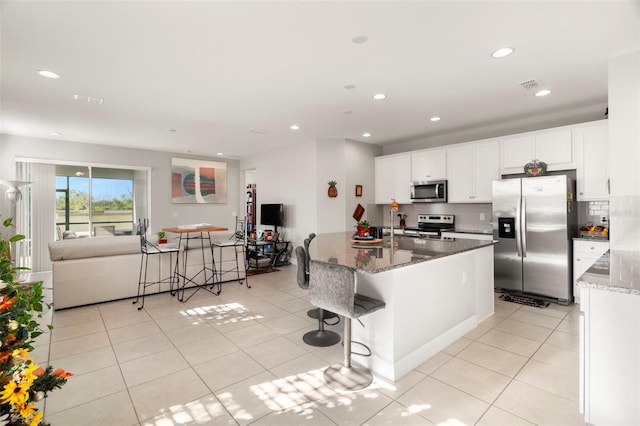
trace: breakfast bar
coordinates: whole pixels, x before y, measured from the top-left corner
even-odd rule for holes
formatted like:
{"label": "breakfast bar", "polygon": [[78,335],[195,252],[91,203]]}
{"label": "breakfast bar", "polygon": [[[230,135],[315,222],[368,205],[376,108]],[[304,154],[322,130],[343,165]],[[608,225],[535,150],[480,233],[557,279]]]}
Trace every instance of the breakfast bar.
{"label": "breakfast bar", "polygon": [[[210,233],[215,232],[228,231],[227,227],[221,227],[203,223],[204,224],[186,225],[181,225],[177,227],[163,228],[164,232],[176,234],[179,236],[178,246],[183,254],[183,267],[182,272],[179,272],[179,266],[178,257],[176,260],[175,272],[182,281],[182,285],[178,286],[178,299],[181,301],[187,301],[199,290],[203,288],[217,295],[221,293],[221,283],[220,279],[216,280],[217,271],[216,270]],[[188,268],[189,265],[188,258],[189,249],[198,248],[202,259],[196,271],[189,273]],[[186,299],[184,299],[184,292],[189,285],[196,290]],[[196,241],[196,247],[189,246],[189,241]],[[207,252],[210,251],[210,260],[208,259]],[[217,291],[212,291],[217,283]]]}
{"label": "breakfast bar", "polygon": [[421,238],[402,236],[385,236],[381,242],[371,243],[353,240],[352,232],[319,234],[310,246],[311,259],[351,266],[357,270],[357,292],[386,302],[386,308],[361,318],[362,326],[353,322],[353,340],[364,344],[372,351],[370,358],[354,354],[353,360],[370,368],[378,375],[395,381],[473,329],[494,312],[493,259],[493,241],[485,241],[449,238]]}

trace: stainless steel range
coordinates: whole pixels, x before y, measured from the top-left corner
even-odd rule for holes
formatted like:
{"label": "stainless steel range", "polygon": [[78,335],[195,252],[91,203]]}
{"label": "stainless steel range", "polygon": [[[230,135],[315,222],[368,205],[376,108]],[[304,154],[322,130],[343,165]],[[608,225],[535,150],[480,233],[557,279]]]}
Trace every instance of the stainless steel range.
{"label": "stainless steel range", "polygon": [[441,237],[441,230],[453,230],[455,227],[455,216],[448,214],[418,214],[418,226],[414,228],[410,227],[404,228],[403,235],[423,237]]}

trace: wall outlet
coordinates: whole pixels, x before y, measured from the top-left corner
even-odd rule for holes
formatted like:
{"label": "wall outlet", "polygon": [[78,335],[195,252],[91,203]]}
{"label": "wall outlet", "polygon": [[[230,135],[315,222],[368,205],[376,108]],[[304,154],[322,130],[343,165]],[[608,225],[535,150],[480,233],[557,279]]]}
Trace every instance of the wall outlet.
{"label": "wall outlet", "polygon": [[485,220],[485,215],[484,213],[480,213],[480,220],[483,221]]}

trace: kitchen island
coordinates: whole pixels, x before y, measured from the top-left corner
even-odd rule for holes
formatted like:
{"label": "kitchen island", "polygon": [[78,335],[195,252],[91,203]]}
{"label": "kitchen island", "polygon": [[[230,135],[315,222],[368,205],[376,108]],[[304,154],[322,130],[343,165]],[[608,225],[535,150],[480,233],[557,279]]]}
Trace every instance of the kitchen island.
{"label": "kitchen island", "polygon": [[369,367],[378,375],[395,381],[476,327],[479,323],[494,313],[493,258],[493,242],[450,238],[421,238],[402,236],[386,237],[378,245],[352,241],[352,233],[319,234],[310,246],[311,259],[351,266],[357,269],[357,293],[386,301],[386,308],[360,318],[364,328],[357,320],[352,323],[353,340],[367,345],[372,353],[371,357],[353,355],[353,360]]}

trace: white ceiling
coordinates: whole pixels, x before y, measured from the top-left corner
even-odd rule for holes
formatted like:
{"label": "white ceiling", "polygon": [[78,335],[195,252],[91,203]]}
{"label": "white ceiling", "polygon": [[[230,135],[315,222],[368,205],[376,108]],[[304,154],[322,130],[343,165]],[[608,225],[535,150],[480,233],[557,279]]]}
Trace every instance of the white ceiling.
{"label": "white ceiling", "polygon": [[[1,1],[1,133],[205,155],[223,152],[226,158],[241,158],[287,145],[325,138],[345,138],[379,144],[445,133],[464,128],[594,106],[602,107],[607,101],[607,61],[612,57],[639,49],[640,1],[333,1],[230,2],[144,1]],[[518,84],[535,77],[554,92],[539,99]],[[502,46],[516,47],[515,54],[503,59],[491,59],[491,51]],[[48,68],[62,76],[57,80],[41,78],[35,71]],[[75,101],[74,94],[105,99],[103,104]],[[356,45],[351,39],[366,34],[368,42]],[[372,94],[386,92],[387,100],[373,101]],[[443,117],[437,124],[428,120],[433,114]],[[292,123],[300,124],[300,131],[289,130]],[[374,135],[367,140],[361,136],[366,130]]]}

